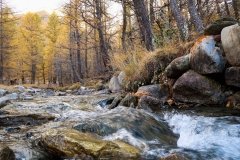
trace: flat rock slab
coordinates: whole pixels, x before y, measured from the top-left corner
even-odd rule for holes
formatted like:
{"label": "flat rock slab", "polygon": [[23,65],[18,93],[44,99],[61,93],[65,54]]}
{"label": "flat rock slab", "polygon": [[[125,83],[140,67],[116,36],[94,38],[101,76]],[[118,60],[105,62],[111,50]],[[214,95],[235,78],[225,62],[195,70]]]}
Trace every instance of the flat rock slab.
{"label": "flat rock slab", "polygon": [[29,114],[27,115],[4,115],[0,116],[0,127],[6,127],[15,126],[26,125],[33,126],[40,125],[46,123],[55,119],[55,117],[48,115],[41,115],[33,114]]}
{"label": "flat rock slab", "polygon": [[61,156],[58,158],[70,158],[77,157],[80,159],[129,159],[136,160],[140,158],[140,151],[136,148],[123,142],[117,141],[113,141],[113,142],[102,140],[93,135],[86,133],[82,133],[72,129],[52,129],[42,135],[39,141],[39,145],[46,151],[54,155]]}

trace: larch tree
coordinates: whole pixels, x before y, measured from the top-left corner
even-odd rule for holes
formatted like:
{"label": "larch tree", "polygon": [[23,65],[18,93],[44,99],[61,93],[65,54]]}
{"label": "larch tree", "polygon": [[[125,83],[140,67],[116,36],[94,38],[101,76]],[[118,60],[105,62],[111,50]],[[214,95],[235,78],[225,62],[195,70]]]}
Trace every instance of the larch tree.
{"label": "larch tree", "polygon": [[57,57],[57,51],[56,44],[60,33],[61,23],[60,25],[60,20],[58,16],[54,11],[50,16],[46,27],[45,30],[45,34],[47,38],[47,43],[48,45],[46,47],[46,66],[48,73],[48,79],[49,83],[56,83],[56,79],[57,79],[56,75],[56,71],[57,65],[55,62],[55,57]]}
{"label": "larch tree", "polygon": [[204,26],[203,28],[203,23],[198,12],[196,7],[195,0],[188,0],[188,8],[191,18],[192,21],[198,33],[199,31],[199,33],[203,32]]}
{"label": "larch tree", "polygon": [[147,10],[145,5],[144,0],[133,0],[133,4],[135,12],[139,26],[140,32],[142,39],[143,42],[145,46],[148,51],[153,51],[154,49],[154,41],[152,29],[149,18]]}
{"label": "larch tree", "polygon": [[42,63],[43,59],[42,60],[43,48],[43,41],[42,26],[41,19],[39,15],[35,13],[27,13],[23,18],[20,26],[21,30],[21,36],[24,46],[18,46],[21,47],[26,47],[26,53],[22,53],[27,55],[26,59],[24,60],[26,64],[30,65],[29,66],[31,80],[31,84],[33,84],[36,82],[36,78],[38,69],[37,67]]}
{"label": "larch tree", "polygon": [[188,39],[189,35],[188,26],[187,22],[183,16],[181,12],[180,8],[176,0],[170,0],[170,6],[174,17],[177,23],[178,28],[180,33],[180,36],[183,41],[186,41]]}

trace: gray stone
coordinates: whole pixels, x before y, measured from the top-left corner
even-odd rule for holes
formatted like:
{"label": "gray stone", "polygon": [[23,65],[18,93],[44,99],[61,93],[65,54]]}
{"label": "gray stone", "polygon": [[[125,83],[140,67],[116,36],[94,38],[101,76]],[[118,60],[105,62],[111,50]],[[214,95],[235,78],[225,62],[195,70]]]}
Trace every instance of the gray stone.
{"label": "gray stone", "polygon": [[143,86],[139,88],[137,92],[134,94],[139,97],[146,96],[150,96],[156,98],[165,100],[169,95],[168,88],[167,86],[163,85],[146,85],[148,86]]}
{"label": "gray stone", "polygon": [[229,63],[233,66],[240,66],[240,32],[240,27],[237,23],[236,25],[230,26],[223,29],[221,35],[222,43],[224,51],[225,51],[226,57]]}
{"label": "gray stone", "polygon": [[189,54],[181,57],[179,57],[175,59],[169,64],[165,70],[165,72],[167,76],[167,77],[172,78],[178,78],[184,73],[190,69],[190,56]]}
{"label": "gray stone", "polygon": [[221,73],[224,71],[225,67],[225,63],[226,63],[223,57],[221,50],[217,47],[215,47],[216,43],[213,36],[209,36],[201,40],[201,42],[197,42],[191,50],[190,62],[191,68],[192,69],[197,72],[201,74],[210,74]]}
{"label": "gray stone", "polygon": [[135,96],[129,93],[130,94],[128,94],[123,98],[119,104],[119,106],[131,107],[131,106],[135,107],[133,106],[137,106],[138,100],[139,99]]}
{"label": "gray stone", "polygon": [[231,68],[227,68],[225,72],[225,81],[227,85],[232,86],[239,87],[240,89],[240,67],[229,67]]}
{"label": "gray stone", "polygon": [[225,97],[222,91],[221,86],[221,85],[214,81],[210,79],[191,70],[181,76],[176,82],[173,87],[173,96],[174,100],[178,102],[193,103],[214,105],[221,104],[225,101]]}
{"label": "gray stone", "polygon": [[0,89],[0,97],[2,97],[6,95],[8,91],[4,89]]}
{"label": "gray stone", "polygon": [[109,90],[110,88],[111,92],[116,93],[116,92],[120,92],[122,88],[120,84],[117,76],[113,76],[110,81],[109,84]]}
{"label": "gray stone", "polygon": [[159,111],[161,108],[163,104],[163,100],[162,102],[160,99],[149,96],[142,96],[139,101],[138,108],[141,109],[147,110],[150,111]]}
{"label": "gray stone", "polygon": [[120,85],[123,86],[124,86],[124,85],[126,82],[126,75],[124,71],[120,72],[120,74],[118,76],[118,80]]}
{"label": "gray stone", "polygon": [[120,96],[115,97],[113,101],[109,107],[108,108],[108,109],[112,109],[116,108],[124,97],[123,95],[118,95]]}

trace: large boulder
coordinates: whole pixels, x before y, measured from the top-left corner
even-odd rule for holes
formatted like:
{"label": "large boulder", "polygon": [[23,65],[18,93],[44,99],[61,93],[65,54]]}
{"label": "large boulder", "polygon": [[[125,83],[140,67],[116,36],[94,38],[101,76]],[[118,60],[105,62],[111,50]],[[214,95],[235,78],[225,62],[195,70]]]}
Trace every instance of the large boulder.
{"label": "large boulder", "polygon": [[137,92],[134,94],[138,97],[147,96],[149,96],[163,100],[167,100],[165,99],[167,98],[169,94],[168,87],[164,85],[146,85],[148,86],[143,86],[139,88]]}
{"label": "large boulder", "polygon": [[169,64],[165,70],[165,72],[167,76],[167,77],[172,78],[177,78],[179,77],[184,73],[190,69],[190,55],[184,55],[186,56],[179,57],[175,59]]}
{"label": "large boulder", "polygon": [[142,96],[139,101],[138,108],[141,109],[147,110],[150,111],[159,111],[163,105],[163,103],[160,99],[149,96]]}
{"label": "large boulder", "polygon": [[[78,124],[74,126],[74,129],[78,130],[81,132],[86,132],[95,133],[101,136],[110,136],[115,133],[122,129],[126,130],[133,136],[139,139],[144,139],[149,141],[153,140],[157,140],[161,145],[161,147],[167,145],[172,145],[176,146],[177,137],[171,130],[166,122],[162,120],[157,120],[153,117],[146,113],[145,111],[132,108],[128,108],[119,106],[119,107],[109,111],[104,114],[99,115],[91,119],[84,120],[79,122]],[[130,143],[133,141],[128,141],[128,139],[123,139]]]}
{"label": "large boulder", "polygon": [[222,73],[225,67],[225,63],[226,63],[224,59],[221,51],[220,48],[216,47],[215,48],[216,43],[213,36],[208,36],[201,39],[201,40],[197,42],[191,50],[190,63],[192,69],[197,72],[201,74],[209,74]]}
{"label": "large boulder", "polygon": [[231,86],[240,87],[240,67],[229,67],[231,68],[227,68],[225,72],[225,81],[227,85]]}
{"label": "large boulder", "polygon": [[221,87],[221,85],[214,81],[210,79],[191,70],[181,76],[176,82],[173,87],[173,97],[176,101],[188,103],[193,103],[214,105],[221,104],[223,103],[225,99]]}
{"label": "large boulder", "polygon": [[45,150],[52,154],[57,156],[61,158],[68,158],[91,159],[129,159],[136,160],[140,158],[140,151],[136,148],[123,142],[117,141],[112,142],[108,141],[102,140],[90,134],[86,133],[82,133],[75,130],[69,129],[54,129],[50,130],[42,135],[39,141],[40,146]]}
{"label": "large boulder", "polygon": [[224,18],[220,19],[209,25],[208,25],[204,31],[204,34],[207,35],[217,35],[221,34],[221,31],[226,27],[236,24],[239,21],[234,20],[236,19],[230,18]]}
{"label": "large boulder", "polygon": [[110,91],[114,93],[117,92],[121,91],[122,88],[120,84],[117,76],[113,76],[110,81],[109,84],[109,89],[112,90]]}
{"label": "large boulder", "polygon": [[227,59],[229,63],[233,66],[240,66],[240,32],[240,27],[237,23],[236,25],[234,25],[227,27],[222,30],[221,36],[223,48],[225,52],[226,56]]}

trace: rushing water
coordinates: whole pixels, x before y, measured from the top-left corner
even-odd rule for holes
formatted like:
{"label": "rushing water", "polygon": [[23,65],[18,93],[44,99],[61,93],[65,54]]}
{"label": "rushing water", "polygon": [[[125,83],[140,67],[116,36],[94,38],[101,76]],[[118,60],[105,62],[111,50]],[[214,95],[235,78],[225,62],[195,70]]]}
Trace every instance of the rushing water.
{"label": "rushing water", "polygon": [[43,98],[39,97],[33,100],[35,101],[15,102],[3,109],[4,111],[14,113],[24,113],[49,114],[55,116],[55,120],[39,126],[28,127],[24,125],[19,126],[20,132],[8,133],[5,127],[0,127],[0,144],[7,144],[16,152],[18,159],[24,160],[33,159],[38,159],[42,153],[32,150],[31,141],[38,137],[43,132],[51,128],[68,127],[77,129],[84,132],[92,131],[101,135],[103,139],[112,141],[115,140],[122,140],[131,144],[142,150],[142,155],[143,159],[158,159],[172,153],[180,153],[191,159],[228,160],[240,160],[240,117],[234,116],[208,117],[210,116],[197,116],[194,112],[190,113],[186,113],[174,111],[165,111],[161,113],[152,113],[142,110],[137,110],[132,108],[118,107],[112,110],[106,109],[94,104],[100,100],[109,97],[107,94],[102,96],[77,96],[55,97]]}

